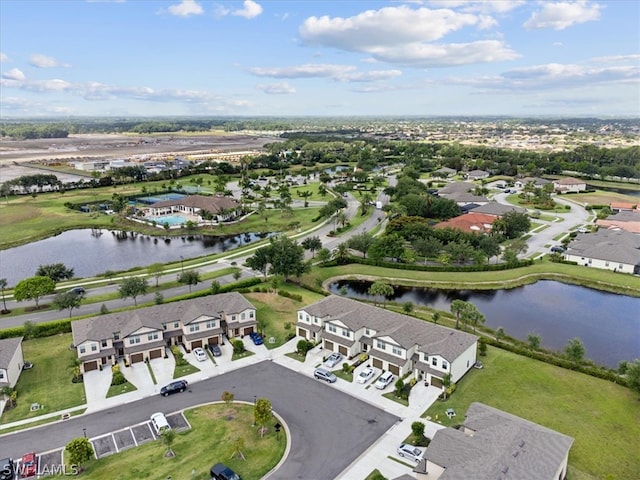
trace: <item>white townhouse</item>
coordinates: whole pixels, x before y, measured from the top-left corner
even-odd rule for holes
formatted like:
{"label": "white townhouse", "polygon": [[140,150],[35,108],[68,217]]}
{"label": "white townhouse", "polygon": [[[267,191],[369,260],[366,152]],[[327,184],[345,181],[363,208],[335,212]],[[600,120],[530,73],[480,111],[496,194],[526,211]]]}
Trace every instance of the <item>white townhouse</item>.
{"label": "white townhouse", "polygon": [[344,297],[331,295],[298,311],[297,335],[317,342],[322,342],[323,347],[333,352],[338,352],[351,359],[361,353],[368,353],[374,367],[389,371],[398,376],[413,373],[416,378],[423,379],[436,386],[442,386],[442,378],[450,373],[453,382],[458,381],[476,362],[478,336],[441,326]]}

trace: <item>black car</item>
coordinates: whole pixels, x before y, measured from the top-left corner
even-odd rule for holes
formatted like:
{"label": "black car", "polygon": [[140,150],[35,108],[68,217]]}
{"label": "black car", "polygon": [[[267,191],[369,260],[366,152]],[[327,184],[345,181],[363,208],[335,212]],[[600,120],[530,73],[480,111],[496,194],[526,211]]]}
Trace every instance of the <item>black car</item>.
{"label": "black car", "polygon": [[225,465],[221,463],[217,463],[210,469],[210,473],[213,480],[241,480],[241,477],[231,469]]}
{"label": "black car", "polygon": [[219,348],[218,344],[208,344],[208,348],[213,356],[216,357],[221,356],[222,354],[220,347]]}
{"label": "black car", "polygon": [[14,480],[16,473],[15,464],[11,458],[0,459],[0,480]]}
{"label": "black car", "polygon": [[182,392],[186,390],[188,386],[188,382],[185,380],[177,380],[161,388],[160,393],[163,396],[167,396],[174,393],[178,392]]}
{"label": "black car", "polygon": [[84,296],[86,292],[85,288],[81,287],[75,287],[71,289],[66,293],[73,294],[79,296]]}

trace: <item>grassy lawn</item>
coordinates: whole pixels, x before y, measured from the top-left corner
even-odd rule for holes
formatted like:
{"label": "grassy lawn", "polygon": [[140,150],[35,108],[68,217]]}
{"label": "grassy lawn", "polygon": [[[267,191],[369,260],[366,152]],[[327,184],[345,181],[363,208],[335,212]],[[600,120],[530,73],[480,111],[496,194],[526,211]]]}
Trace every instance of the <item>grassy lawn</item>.
{"label": "grassy lawn", "polygon": [[108,390],[106,397],[108,398],[130,392],[138,390],[134,385],[127,381],[125,383],[118,385],[111,385]]}
{"label": "grassy lawn", "polygon": [[[425,414],[447,426],[461,423],[470,403],[478,401],[566,434],[575,439],[569,458],[569,476],[572,480],[613,478],[628,479],[640,477],[640,457],[637,453],[640,448],[640,403],[637,395],[630,390],[606,381],[546,364],[502,350],[489,347],[487,356],[482,359],[485,368],[481,370],[472,369],[458,385],[456,392],[446,401],[437,401]],[[449,420],[445,413],[447,408],[453,408],[458,415]]]}
{"label": "grassy lawn", "polygon": [[382,395],[382,396],[405,406],[409,406],[409,404],[408,400],[406,400],[400,397],[397,397],[393,391],[392,392],[386,393]]}
{"label": "grassy lawn", "polygon": [[[278,440],[273,429],[269,429],[262,439],[253,425],[253,406],[217,404],[197,408],[184,412],[193,429],[177,434],[171,449],[177,454],[172,458],[164,458],[166,448],[160,439],[98,460],[93,460],[88,463],[82,476],[94,480],[164,479],[169,477],[176,480],[210,480],[209,470],[212,465],[220,461],[233,469],[245,480],[257,480],[264,477],[267,472],[272,469],[283,456],[286,444],[285,431],[281,430]],[[246,460],[231,457],[235,450],[234,443],[240,437],[244,442],[242,452]]]}
{"label": "grassy lawn", "polygon": [[286,356],[293,359],[298,361],[304,363],[306,359],[306,355],[302,355],[297,352],[289,352],[291,353],[286,353],[285,356]]}
{"label": "grassy lawn", "polygon": [[255,353],[248,350],[246,350],[241,353],[235,353],[235,351],[232,355],[232,361],[240,359],[254,355]]}
{"label": "grassy lawn", "polygon": [[353,373],[345,373],[341,368],[339,369],[331,371],[337,376],[335,377],[337,377],[342,379],[350,383],[353,383]]}
{"label": "grassy lawn", "polygon": [[[72,342],[71,333],[23,341],[23,353],[25,361],[33,362],[33,368],[22,372],[16,387],[18,394],[16,408],[4,412],[0,419],[1,423],[8,423],[18,420],[34,417],[84,404],[85,396],[84,383],[71,383],[75,357],[75,350],[70,350],[69,346]],[[35,411],[29,411],[32,403],[37,403],[45,407]]]}
{"label": "grassy lawn", "polygon": [[175,379],[183,377],[183,376],[198,372],[201,370],[191,364],[187,364],[179,366],[175,366],[173,377]]}

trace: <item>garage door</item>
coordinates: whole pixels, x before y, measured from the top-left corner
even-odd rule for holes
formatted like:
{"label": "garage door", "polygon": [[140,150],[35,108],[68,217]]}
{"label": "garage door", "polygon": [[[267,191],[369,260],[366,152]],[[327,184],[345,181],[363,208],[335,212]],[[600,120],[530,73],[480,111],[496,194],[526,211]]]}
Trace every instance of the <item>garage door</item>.
{"label": "garage door", "polygon": [[163,356],[162,349],[158,349],[150,352],[150,359],[153,359],[160,358]]}
{"label": "garage door", "polygon": [[348,354],[348,350],[347,348],[343,346],[339,346],[339,353],[340,353],[345,356],[349,355]]}
{"label": "garage door", "polygon": [[431,385],[436,386],[434,387],[442,388],[443,386],[442,380],[440,378],[433,376],[431,378]]}
{"label": "garage door", "polygon": [[400,370],[398,366],[390,364],[389,367],[389,371],[393,373],[395,375],[399,376],[399,374]]}
{"label": "garage door", "polygon": [[306,339],[307,337],[307,330],[300,328],[298,330],[298,335]]}
{"label": "garage door", "polygon": [[383,362],[379,359],[374,358],[372,363],[373,367],[381,369],[383,368]]}
{"label": "garage door", "polygon": [[248,335],[255,331],[253,326],[249,327],[245,327],[244,330],[244,335]]}
{"label": "garage door", "polygon": [[219,339],[216,335],[216,337],[209,338],[208,341],[209,344],[217,344],[219,343]]}
{"label": "garage door", "polygon": [[191,349],[193,350],[195,348],[202,347],[202,340],[199,340],[191,342]]}
{"label": "garage door", "polygon": [[329,350],[333,351],[334,347],[334,343],[330,341],[326,341],[325,339],[325,348]]}
{"label": "garage door", "polygon": [[131,355],[131,363],[138,363],[143,361],[143,353],[137,353]]}
{"label": "garage door", "polygon": [[95,361],[85,362],[84,365],[84,371],[86,372],[98,369],[98,362],[97,360]]}

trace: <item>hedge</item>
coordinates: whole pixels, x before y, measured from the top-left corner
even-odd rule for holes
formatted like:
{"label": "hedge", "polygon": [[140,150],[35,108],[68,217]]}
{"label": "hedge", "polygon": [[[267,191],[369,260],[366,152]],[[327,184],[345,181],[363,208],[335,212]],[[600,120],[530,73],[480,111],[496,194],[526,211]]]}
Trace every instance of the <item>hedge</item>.
{"label": "hedge", "polygon": [[[71,333],[71,319],[65,319],[49,322],[32,324],[29,328],[32,333],[29,338],[39,338],[46,337],[63,333]],[[25,336],[25,330],[24,326],[21,326],[0,330],[0,339]]]}
{"label": "hedge", "polygon": [[493,271],[506,270],[528,266],[534,263],[534,259],[523,259],[514,264],[495,264],[454,266],[450,265],[424,265],[400,263],[383,261],[379,261],[368,258],[355,257],[349,256],[341,261],[333,260],[320,264],[321,267],[327,267],[354,263],[395,269],[419,271],[448,272],[464,272]]}

